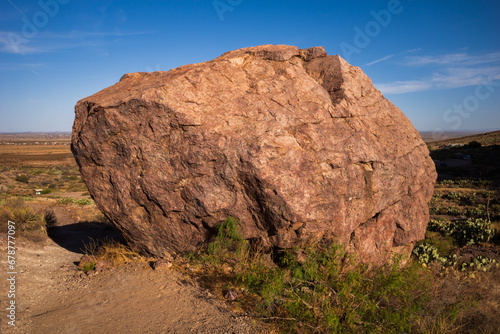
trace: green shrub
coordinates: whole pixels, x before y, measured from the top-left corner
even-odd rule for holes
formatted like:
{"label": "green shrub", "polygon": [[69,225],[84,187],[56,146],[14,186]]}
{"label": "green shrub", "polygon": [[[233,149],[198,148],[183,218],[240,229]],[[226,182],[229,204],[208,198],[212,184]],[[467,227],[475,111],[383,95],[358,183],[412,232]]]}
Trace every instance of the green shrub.
{"label": "green shrub", "polygon": [[24,183],[28,183],[30,179],[28,175],[22,174],[21,175],[17,175],[15,178],[15,182],[16,181]]}
{"label": "green shrub", "polygon": [[89,205],[93,204],[93,201],[91,199],[87,199],[86,198],[78,200],[75,203],[75,204],[80,205]]}
{"label": "green shrub", "polygon": [[81,265],[81,268],[85,273],[92,270],[95,270],[96,264],[96,262],[94,261],[89,261],[91,262],[86,262]]}
{"label": "green shrub", "polygon": [[51,189],[45,189],[40,193],[43,194],[50,194],[52,192]]}
{"label": "green shrub", "polygon": [[75,199],[71,197],[66,197],[62,198],[58,201],[62,204],[71,204],[75,203]]}
{"label": "green shrub", "polygon": [[482,144],[480,142],[476,141],[472,141],[468,143],[467,146],[467,147],[472,148],[478,148],[482,146]]}
{"label": "green shrub", "polygon": [[223,257],[232,256],[227,252],[237,250],[239,256],[248,249],[248,243],[241,237],[240,230],[240,223],[238,219],[229,216],[225,221],[217,224],[215,226],[217,233],[215,241],[210,243],[207,248],[207,260],[212,264],[217,264]]}
{"label": "green shrub", "polygon": [[49,171],[48,172],[49,175],[62,175],[63,172],[61,172],[63,171],[55,167],[53,168]]}
{"label": "green shrub", "polygon": [[[233,288],[247,296],[241,300],[251,300],[254,310],[266,321],[273,321],[284,333],[343,333],[376,332],[393,333],[428,332],[419,321],[423,318],[428,319],[437,316],[453,323],[457,318],[449,315],[447,310],[430,311],[430,272],[421,268],[416,262],[410,261],[410,265],[402,266],[397,258],[392,264],[379,267],[370,267],[356,262],[346,254],[342,246],[326,241],[314,244],[304,249],[285,249],[274,252],[274,264],[270,264],[267,255],[257,245],[250,248],[240,233],[239,220],[229,219],[217,226],[217,236],[207,249],[188,256],[192,266],[198,266],[207,273],[208,284],[224,279],[224,289]],[[229,264],[234,269],[229,272],[221,270]]]}
{"label": "green shrub", "polygon": [[449,222],[437,220],[430,220],[426,233],[425,238],[423,242],[419,243],[415,246],[418,246],[423,243],[427,243],[433,245],[438,251],[441,256],[447,256],[451,255],[456,248],[457,244],[453,237],[450,236],[446,231],[447,225],[451,223]]}
{"label": "green shrub", "polygon": [[26,205],[24,201],[20,198],[13,198],[15,199],[10,199],[3,202],[0,207],[0,215],[2,230],[5,228],[8,220],[13,221],[16,227],[16,231],[22,232],[27,231],[34,231],[45,230],[46,221],[45,220],[44,214],[35,211]]}

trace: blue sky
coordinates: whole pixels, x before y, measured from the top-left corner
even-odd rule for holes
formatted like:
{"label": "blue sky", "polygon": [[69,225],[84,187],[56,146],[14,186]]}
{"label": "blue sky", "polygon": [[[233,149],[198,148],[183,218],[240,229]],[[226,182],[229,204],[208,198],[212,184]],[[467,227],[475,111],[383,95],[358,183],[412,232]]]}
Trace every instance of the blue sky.
{"label": "blue sky", "polygon": [[186,64],[210,60],[229,50],[265,44],[288,44],[304,48],[323,45],[329,54],[339,54],[352,64],[361,67],[379,89],[408,116],[419,131],[454,131],[474,129],[500,129],[500,1],[428,0],[341,1],[247,0],[83,1],[71,0],[0,0],[0,132],[47,131],[71,131],[75,104],[79,100],[117,82],[125,72],[167,70]]}

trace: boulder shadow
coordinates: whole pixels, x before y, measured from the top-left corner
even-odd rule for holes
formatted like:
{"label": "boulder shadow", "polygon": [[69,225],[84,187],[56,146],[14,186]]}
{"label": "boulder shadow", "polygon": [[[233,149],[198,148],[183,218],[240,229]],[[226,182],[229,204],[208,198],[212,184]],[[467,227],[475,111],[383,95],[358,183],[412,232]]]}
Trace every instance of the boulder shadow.
{"label": "boulder shadow", "polygon": [[69,251],[80,254],[84,254],[87,246],[93,243],[98,245],[105,241],[112,241],[123,242],[123,239],[117,229],[112,224],[97,222],[81,222],[62,226],[52,225],[47,226],[47,234],[56,244]]}

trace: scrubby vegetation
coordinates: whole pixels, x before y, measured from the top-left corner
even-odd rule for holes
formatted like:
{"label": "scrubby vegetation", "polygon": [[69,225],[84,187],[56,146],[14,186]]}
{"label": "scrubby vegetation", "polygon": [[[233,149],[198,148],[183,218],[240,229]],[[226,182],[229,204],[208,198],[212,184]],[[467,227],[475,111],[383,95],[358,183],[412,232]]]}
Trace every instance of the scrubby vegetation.
{"label": "scrubby vegetation", "polygon": [[[428,254],[429,258],[423,261],[410,261],[404,265],[399,259],[394,259],[393,263],[378,267],[371,267],[359,263],[345,254],[341,246],[330,243],[317,243],[303,250],[296,249],[276,251],[272,260],[263,249],[244,240],[238,234],[238,220],[230,218],[218,226],[217,238],[205,249],[187,256],[191,269],[195,267],[194,274],[222,296],[227,290],[236,291],[240,297],[235,301],[243,308],[284,333],[432,333],[455,332],[464,325],[464,320],[475,302],[473,296],[463,297],[458,290],[451,300],[448,291],[441,290],[443,280],[436,280],[437,272],[421,265],[439,259],[439,254],[433,246],[421,245],[422,254]],[[477,263],[481,263],[483,269],[494,264],[478,257],[470,266],[479,267]],[[440,300],[440,294],[446,295],[448,301]]]}
{"label": "scrubby vegetation", "polygon": [[15,177],[15,181],[21,182],[24,183],[28,183],[30,179],[29,176],[28,176],[24,174],[20,174],[22,175],[18,175]]}
{"label": "scrubby vegetation", "polygon": [[83,252],[91,257],[93,261],[88,262],[83,269],[84,271],[93,270],[97,262],[102,261],[110,261],[111,265],[115,267],[124,264],[133,260],[144,260],[144,258],[136,252],[132,250],[121,242],[115,240],[109,239],[98,241],[92,239],[84,246]]}
{"label": "scrubby vegetation", "polygon": [[79,174],[78,168],[68,165],[61,165],[63,166],[51,167],[10,166],[5,167],[0,176],[0,182],[5,185],[5,191],[11,195],[22,194],[31,194],[35,188],[44,189],[43,196],[51,193],[74,192],[78,192],[82,193],[88,191]]}
{"label": "scrubby vegetation", "polygon": [[45,231],[46,223],[45,213],[36,211],[29,207],[23,199],[14,197],[15,198],[1,199],[0,202],[0,233],[6,233],[7,229],[7,224],[9,220],[15,222],[16,231],[22,233],[32,231]]}

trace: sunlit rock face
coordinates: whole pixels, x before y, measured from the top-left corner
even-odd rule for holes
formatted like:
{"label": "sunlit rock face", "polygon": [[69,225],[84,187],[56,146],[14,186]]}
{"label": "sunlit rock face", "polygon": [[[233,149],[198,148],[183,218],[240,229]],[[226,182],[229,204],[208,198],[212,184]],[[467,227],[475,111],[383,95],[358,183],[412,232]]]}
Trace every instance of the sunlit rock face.
{"label": "sunlit rock face", "polygon": [[118,83],[78,102],[73,130],[72,149],[84,180],[98,207],[119,229],[129,244],[138,251],[160,256],[193,250],[213,237],[215,224],[230,216],[239,217],[244,237],[277,247],[303,246],[320,239],[335,239],[365,262],[383,262],[395,253],[409,254],[415,241],[423,238],[428,219],[428,204],[437,174],[426,146],[408,119],[372,85],[371,80],[358,68],[350,65],[339,56],[329,56],[322,47],[301,50],[292,46],[266,45],[232,51],[208,62],[183,66],[166,72],[125,74]]}

